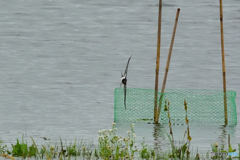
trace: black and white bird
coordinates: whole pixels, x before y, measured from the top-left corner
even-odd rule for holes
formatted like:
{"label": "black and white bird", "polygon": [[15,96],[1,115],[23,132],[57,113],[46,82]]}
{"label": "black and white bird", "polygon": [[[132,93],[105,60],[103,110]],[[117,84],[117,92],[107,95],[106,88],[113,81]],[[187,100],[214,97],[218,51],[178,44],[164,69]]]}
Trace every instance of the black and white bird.
{"label": "black and white bird", "polygon": [[128,60],[124,74],[121,73],[121,81],[120,88],[123,83],[124,87],[124,104],[126,110],[126,96],[127,82],[127,75],[128,67],[130,60],[132,56],[130,56]]}

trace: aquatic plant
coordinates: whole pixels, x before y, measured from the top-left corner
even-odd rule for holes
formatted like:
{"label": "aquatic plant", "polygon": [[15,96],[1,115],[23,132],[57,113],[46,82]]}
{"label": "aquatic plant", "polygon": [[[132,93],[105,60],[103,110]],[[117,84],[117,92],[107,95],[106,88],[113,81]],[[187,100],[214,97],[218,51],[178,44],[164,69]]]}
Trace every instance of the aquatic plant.
{"label": "aquatic plant", "polygon": [[0,141],[0,154],[5,154],[7,151],[7,145],[3,145],[4,142],[1,140]]}
{"label": "aquatic plant", "polygon": [[118,160],[119,159],[127,158],[131,159],[134,158],[135,151],[136,153],[138,148],[134,147],[136,135],[134,131],[134,124],[132,124],[130,125],[131,129],[130,131],[127,131],[127,135],[128,136],[124,137],[119,136],[116,134],[117,128],[115,128],[116,124],[114,123],[112,123],[112,129],[106,130],[105,129],[98,132],[99,135],[98,140],[98,148],[95,148],[95,156],[104,159],[109,158]]}
{"label": "aquatic plant", "polygon": [[[190,135],[189,122],[187,114],[187,109],[188,109],[186,100],[184,100],[184,108],[186,113],[185,118],[185,123],[186,121],[187,128],[184,134],[182,144],[181,144],[178,146],[177,147],[174,143],[174,139],[172,127],[171,123],[170,108],[170,103],[166,98],[165,103],[164,111],[168,112],[167,113],[167,116],[169,120],[169,123],[170,135],[167,133],[166,133],[168,138],[171,143],[171,151],[168,155],[169,158],[186,159],[184,158],[189,159],[190,157],[190,153],[189,149],[190,147],[190,143],[192,139]],[[200,157],[198,153],[197,153],[195,157],[197,159],[201,158]],[[184,141],[185,137],[186,133],[187,135],[187,142]]]}
{"label": "aquatic plant", "polygon": [[12,156],[26,158],[26,157],[30,157],[34,156],[36,157],[37,148],[36,148],[33,143],[29,148],[27,143],[24,143],[24,139],[22,135],[22,141],[20,144],[18,139],[17,138],[17,142],[14,146],[12,143],[12,153],[11,151]]}
{"label": "aquatic plant", "polygon": [[9,153],[8,149],[7,151],[7,145],[3,145],[4,142],[1,140],[0,141],[0,157],[2,157],[8,159],[15,160],[15,158],[10,155],[7,155],[12,153]]}
{"label": "aquatic plant", "polygon": [[[236,149],[233,149],[231,144],[230,143],[230,136],[229,134],[228,145],[228,149],[225,149],[225,145],[223,144],[221,144],[220,148],[217,142],[216,142],[213,144],[211,144],[212,150],[212,152],[217,153],[219,154],[212,156],[212,159],[217,159],[222,158],[223,160],[223,158],[227,159],[225,158],[231,159],[233,158],[230,154],[229,156],[228,153],[236,152]],[[222,154],[221,155],[218,153],[226,153],[226,155]],[[233,157],[235,158],[239,158],[240,159],[239,155],[238,157]],[[239,152],[240,150],[240,144],[239,146]]]}

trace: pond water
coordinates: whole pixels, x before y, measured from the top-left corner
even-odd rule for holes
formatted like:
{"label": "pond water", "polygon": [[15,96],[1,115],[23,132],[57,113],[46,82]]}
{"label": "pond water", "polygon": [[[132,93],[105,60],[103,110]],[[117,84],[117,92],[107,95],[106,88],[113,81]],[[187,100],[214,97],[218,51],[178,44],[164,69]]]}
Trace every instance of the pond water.
{"label": "pond water", "polygon": [[[22,138],[22,133],[29,142],[32,135],[38,145],[46,142],[41,137],[48,137],[53,142],[59,141],[59,136],[70,141],[76,139],[88,139],[97,140],[97,131],[101,129],[109,129],[113,121],[114,89],[119,87],[121,71],[125,69],[126,62],[130,55],[133,55],[129,66],[128,79],[128,87],[135,88],[154,88],[156,48],[157,38],[158,1],[130,0],[113,1],[109,0],[96,1],[80,0],[43,0],[39,1],[23,0],[16,1],[0,1],[0,99],[0,138],[9,145],[16,142],[16,138]],[[167,82],[166,89],[205,89],[222,90],[222,77],[219,8],[219,2],[206,0],[198,1],[194,0],[188,1],[168,0],[163,2],[162,31],[162,41],[159,84],[162,84],[163,76],[177,8],[181,9]],[[240,1],[236,0],[223,1],[227,89],[237,91],[236,103],[238,115],[240,102],[238,95],[240,91],[239,77],[240,65],[239,61],[240,39]],[[211,126],[190,126],[193,149],[204,153],[211,148],[209,143],[220,142],[226,142],[227,133],[231,135],[231,140],[235,148],[240,141],[240,126],[233,127]],[[164,146],[169,143],[164,130],[169,131],[167,126],[156,127],[152,124],[135,124],[139,144],[144,136],[146,142],[151,145]],[[182,140],[186,126],[173,126],[173,132],[176,140]],[[126,135],[130,124],[118,123],[117,126],[119,135]]]}

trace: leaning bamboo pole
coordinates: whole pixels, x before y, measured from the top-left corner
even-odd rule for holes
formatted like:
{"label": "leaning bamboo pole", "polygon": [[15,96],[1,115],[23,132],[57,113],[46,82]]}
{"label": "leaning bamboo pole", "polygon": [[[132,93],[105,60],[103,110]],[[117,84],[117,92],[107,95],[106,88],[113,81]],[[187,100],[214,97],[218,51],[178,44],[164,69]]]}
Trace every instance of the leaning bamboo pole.
{"label": "leaning bamboo pole", "polygon": [[229,124],[228,123],[227,107],[227,103],[226,88],[226,78],[225,65],[225,61],[224,46],[224,41],[223,26],[223,13],[222,4],[222,0],[219,0],[220,4],[220,20],[221,36],[221,43],[222,59],[222,66],[223,80],[223,84],[224,100],[224,111],[225,121],[225,125]]}
{"label": "leaning bamboo pole", "polygon": [[161,109],[162,101],[165,88],[167,77],[169,68],[170,62],[172,51],[174,40],[177,27],[178,19],[180,11],[180,7],[179,9],[178,7],[176,15],[174,28],[173,30],[171,42],[169,51],[168,56],[166,67],[165,72],[164,78],[162,86],[161,93],[159,101],[159,105],[158,110],[157,119],[156,123],[158,123]]}
{"label": "leaning bamboo pole", "polygon": [[157,48],[156,63],[156,68],[155,83],[155,91],[154,106],[154,122],[156,122],[157,112],[157,108],[158,92],[158,85],[159,71],[160,55],[161,38],[161,25],[162,9],[162,0],[159,0],[159,7],[158,22],[158,29],[157,44]]}

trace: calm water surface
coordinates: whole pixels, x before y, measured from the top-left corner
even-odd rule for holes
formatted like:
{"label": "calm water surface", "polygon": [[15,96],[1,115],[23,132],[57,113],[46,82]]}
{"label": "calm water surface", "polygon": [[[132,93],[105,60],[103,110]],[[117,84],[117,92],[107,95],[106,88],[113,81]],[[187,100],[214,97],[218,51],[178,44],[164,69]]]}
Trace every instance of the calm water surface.
{"label": "calm water surface", "polygon": [[[8,144],[13,143],[24,134],[28,141],[31,135],[39,145],[46,142],[39,137],[48,137],[54,142],[59,141],[59,136],[70,141],[76,139],[93,139],[96,143],[97,137],[97,131],[101,129],[109,129],[113,120],[113,93],[115,88],[119,86],[121,72],[125,67],[128,57],[133,55],[129,68],[128,77],[128,87],[135,88],[154,88],[158,8],[158,1],[130,0],[113,1],[109,0],[95,1],[79,0],[48,0],[36,1],[26,0],[10,1],[2,0],[0,4],[0,117],[0,138]],[[170,0],[163,3],[162,32],[162,43],[160,67],[160,85],[162,81],[177,7],[181,7],[181,11],[174,45],[166,89],[209,89],[222,90],[221,49],[218,1],[198,0],[186,1]],[[240,91],[239,77],[240,65],[240,44],[240,0],[228,0],[223,3],[224,15],[225,49],[226,59],[227,89],[237,91],[236,101],[238,113],[240,102],[238,95]],[[192,146],[194,150],[206,151],[210,149],[210,143],[219,142],[226,142],[226,134],[231,134],[231,139],[235,148],[240,141],[240,128],[238,124],[236,127],[208,126],[190,126],[192,141]],[[145,136],[146,142],[151,145],[164,146],[169,143],[163,130],[168,130],[168,125],[155,129],[153,124],[136,124],[135,129],[140,143]],[[180,126],[173,126],[175,140],[181,140],[186,127]],[[126,135],[129,124],[118,124],[117,125],[119,135]]]}

